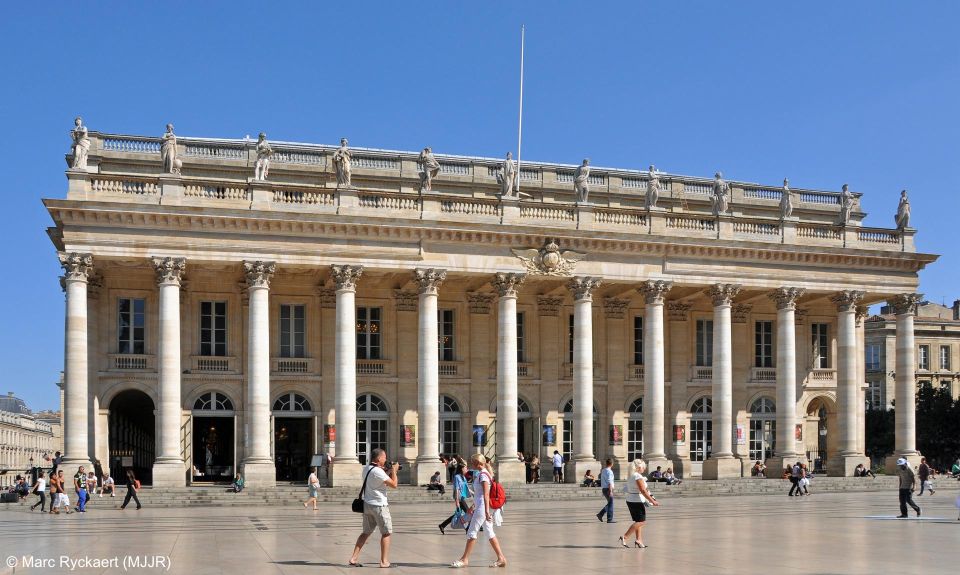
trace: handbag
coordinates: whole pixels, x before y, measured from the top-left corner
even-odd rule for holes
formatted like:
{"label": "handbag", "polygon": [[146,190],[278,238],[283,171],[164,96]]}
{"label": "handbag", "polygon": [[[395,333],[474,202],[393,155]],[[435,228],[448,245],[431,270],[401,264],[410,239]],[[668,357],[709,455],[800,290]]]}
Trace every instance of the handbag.
{"label": "handbag", "polygon": [[363,496],[367,482],[369,476],[373,469],[372,466],[368,471],[364,479],[361,489],[357,498],[353,500],[351,507],[352,511],[356,513],[364,513],[364,503]]}
{"label": "handbag", "polygon": [[468,527],[469,521],[468,515],[464,511],[458,507],[454,514],[451,524],[454,528],[459,529],[464,529]]}

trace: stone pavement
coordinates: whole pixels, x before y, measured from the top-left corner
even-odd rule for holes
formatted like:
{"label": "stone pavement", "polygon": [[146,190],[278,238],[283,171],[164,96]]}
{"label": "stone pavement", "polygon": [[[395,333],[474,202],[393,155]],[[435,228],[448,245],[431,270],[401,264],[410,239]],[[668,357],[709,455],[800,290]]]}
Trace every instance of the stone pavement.
{"label": "stone pavement", "polygon": [[[622,549],[616,540],[630,523],[623,499],[617,501],[615,524],[598,523],[594,516],[602,500],[508,503],[504,524],[497,532],[511,565],[502,572],[555,574],[644,572],[668,574],[705,573],[851,574],[956,572],[960,526],[955,505],[957,493],[953,490],[914,499],[923,507],[923,519],[898,520],[897,492],[815,494],[809,497],[764,496],[663,498],[661,507],[650,510],[644,537],[649,549]],[[73,559],[117,557],[117,566],[74,570],[79,573],[124,573],[123,558],[159,555],[170,559],[170,573],[211,574],[309,574],[357,571],[344,566],[360,528],[360,519],[346,505],[327,503],[317,512],[291,507],[226,508],[94,509],[85,514],[49,516],[16,505],[0,510],[0,573],[68,573],[59,563],[61,554]],[[451,503],[416,503],[391,506],[396,531],[391,556],[396,573],[422,574],[451,571],[447,566],[461,554],[465,537],[451,529],[441,536],[436,526],[452,509]],[[494,556],[482,536],[469,571],[486,571]],[[378,559],[378,537],[376,533],[363,551],[364,573],[375,567]],[[24,556],[53,561],[44,567],[23,568]],[[164,571],[147,568],[130,571],[150,574]],[[8,567],[11,556],[19,562],[15,568]]]}

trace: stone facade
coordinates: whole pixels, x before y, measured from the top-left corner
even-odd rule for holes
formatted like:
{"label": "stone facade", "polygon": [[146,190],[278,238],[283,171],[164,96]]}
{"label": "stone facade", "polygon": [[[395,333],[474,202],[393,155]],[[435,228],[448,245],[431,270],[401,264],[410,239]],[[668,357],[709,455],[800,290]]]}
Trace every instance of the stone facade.
{"label": "stone facade", "polygon": [[31,468],[31,459],[33,465],[46,467],[50,464],[44,460],[44,456],[52,457],[56,449],[53,427],[38,414],[32,414],[20,400],[9,393],[0,403],[0,470],[6,471],[0,477],[0,488],[15,484],[17,475],[26,475]]}
{"label": "stone facade", "polygon": [[253,485],[301,477],[314,453],[332,453],[331,483],[359,484],[359,458],[378,445],[404,464],[403,480],[421,481],[439,452],[483,452],[496,457],[502,479],[522,481],[515,452],[545,456],[558,449],[571,457],[570,481],[609,456],[624,470],[628,459],[645,453],[682,475],[740,476],[754,458],[810,457],[817,462],[862,457],[863,328],[849,321],[856,307],[915,292],[918,271],[937,257],[914,251],[914,231],[865,228],[859,195],[847,192],[845,225],[839,225],[840,193],[794,189],[792,216],[781,215],[780,188],[726,180],[726,208],[715,215],[713,180],[660,173],[657,206],[645,206],[648,172],[590,167],[590,198],[574,197],[574,166],[526,163],[518,167],[523,198],[500,197],[501,160],[437,155],[438,171],[424,186],[414,153],[351,148],[351,185],[339,185],[331,159],[336,147],[271,141],[270,181],[248,178],[257,153],[251,142],[176,137],[177,174],[162,169],[159,139],[91,132],[86,170],[68,169],[67,199],[44,200],[55,224],[49,232],[64,267],[68,310],[66,332],[66,456],[70,461],[99,460],[152,471],[158,484],[229,478],[239,467]]}

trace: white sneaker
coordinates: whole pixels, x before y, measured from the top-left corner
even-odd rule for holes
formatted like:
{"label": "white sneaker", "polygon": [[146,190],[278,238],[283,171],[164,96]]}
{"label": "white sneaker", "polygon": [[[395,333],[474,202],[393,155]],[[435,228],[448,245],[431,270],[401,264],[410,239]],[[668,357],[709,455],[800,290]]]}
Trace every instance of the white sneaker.
{"label": "white sneaker", "polygon": [[113,493],[112,492],[111,497],[115,497],[115,493]]}
{"label": "white sneaker", "polygon": [[101,499],[102,497],[102,493],[98,495]]}

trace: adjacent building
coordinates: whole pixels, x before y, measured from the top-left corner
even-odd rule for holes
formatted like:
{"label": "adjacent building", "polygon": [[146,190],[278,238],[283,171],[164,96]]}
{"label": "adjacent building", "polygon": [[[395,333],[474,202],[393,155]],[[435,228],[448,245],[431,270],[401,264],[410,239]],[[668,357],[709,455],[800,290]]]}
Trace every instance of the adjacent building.
{"label": "adjacent building", "polygon": [[[897,394],[914,388],[913,316],[919,270],[937,258],[914,250],[914,228],[866,228],[860,193],[797,189],[637,170],[527,162],[518,167],[495,159],[308,144],[176,137],[171,126],[162,138],[83,132],[68,162],[66,199],[43,200],[54,222],[48,232],[63,265],[66,300],[65,455],[68,462],[107,461],[115,477],[127,466],[158,486],[228,480],[241,469],[252,486],[303,480],[314,454],[331,452],[333,484],[359,484],[359,465],[377,447],[404,463],[404,481],[422,482],[438,468],[438,454],[483,452],[494,457],[504,482],[524,480],[517,453],[547,455],[558,449],[568,457],[568,478],[575,480],[610,456],[621,470],[637,456],[689,476],[740,477],[757,458],[775,468],[802,457],[844,476],[864,458],[865,306],[888,300],[896,310],[893,353],[907,366],[894,377]],[[898,410],[897,455],[915,457],[912,411]]]}
{"label": "adjacent building", "polygon": [[35,415],[30,411],[23,400],[15,396],[12,391],[5,396],[0,396],[0,488],[15,484],[17,474],[24,475],[35,465],[39,466],[46,465],[43,458],[48,455],[52,456],[55,450],[54,434],[51,424]]}

